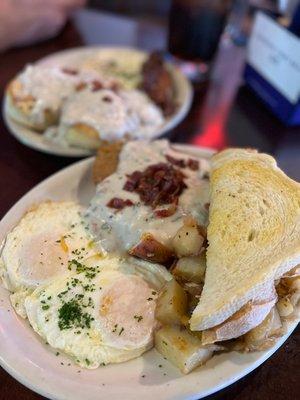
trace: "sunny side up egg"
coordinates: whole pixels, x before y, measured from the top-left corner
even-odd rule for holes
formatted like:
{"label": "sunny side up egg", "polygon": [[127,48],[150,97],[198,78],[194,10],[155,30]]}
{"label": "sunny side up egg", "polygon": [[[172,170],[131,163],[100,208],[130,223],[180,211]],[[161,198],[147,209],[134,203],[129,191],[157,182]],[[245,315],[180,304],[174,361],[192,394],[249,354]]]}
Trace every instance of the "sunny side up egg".
{"label": "sunny side up egg", "polygon": [[170,274],[165,268],[159,265],[141,262],[132,258],[125,259],[116,257],[110,257],[102,258],[95,256],[81,262],[71,262],[71,269],[72,275],[59,278],[49,284],[35,290],[25,301],[25,307],[29,321],[35,331],[54,348],[63,351],[70,356],[81,366],[87,368],[96,368],[101,365],[126,361],[141,355],[153,345],[153,333],[156,327],[155,312],[156,301],[159,291],[165,282],[170,279]]}
{"label": "sunny side up egg", "polygon": [[11,301],[17,313],[25,318],[24,300],[35,288],[48,283],[59,276],[70,273],[68,269],[70,260],[80,260],[98,253],[88,233],[81,216],[82,209],[80,205],[70,201],[58,202],[52,202],[48,201],[40,204],[26,213],[16,226],[7,236],[3,245],[0,263],[0,273],[4,286],[12,292]]}

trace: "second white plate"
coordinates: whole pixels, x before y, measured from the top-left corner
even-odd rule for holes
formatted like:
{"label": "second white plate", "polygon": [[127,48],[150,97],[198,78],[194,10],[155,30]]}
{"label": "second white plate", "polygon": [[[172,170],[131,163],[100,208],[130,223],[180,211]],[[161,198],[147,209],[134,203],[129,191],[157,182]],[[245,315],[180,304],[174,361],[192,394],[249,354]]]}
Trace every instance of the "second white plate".
{"label": "second white plate", "polygon": [[[9,130],[15,138],[25,145],[39,151],[65,157],[84,157],[94,154],[89,150],[72,147],[66,147],[52,141],[43,135],[19,124],[9,117],[7,110],[7,104],[6,97],[4,97],[3,106],[3,118]],[[144,59],[148,54],[139,50],[127,48],[95,47],[84,47],[67,50],[52,54],[38,61],[37,64],[54,64],[78,66],[86,59],[94,54],[101,55],[102,52],[105,56],[109,54],[117,58],[122,57],[128,57],[131,55],[136,58]],[[161,136],[179,124],[189,111],[191,105],[193,94],[192,86],[180,70],[171,64],[167,64],[173,78],[176,94],[176,101],[178,105],[177,111],[174,115],[167,119],[165,123],[153,134],[153,139]]]}

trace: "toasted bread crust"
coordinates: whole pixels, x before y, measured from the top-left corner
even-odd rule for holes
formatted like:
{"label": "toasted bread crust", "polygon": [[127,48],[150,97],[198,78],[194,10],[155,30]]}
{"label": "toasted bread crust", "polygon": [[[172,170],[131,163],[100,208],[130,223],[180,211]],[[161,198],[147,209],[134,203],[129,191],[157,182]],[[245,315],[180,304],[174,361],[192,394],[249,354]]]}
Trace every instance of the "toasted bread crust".
{"label": "toasted bread crust", "polygon": [[286,176],[277,166],[276,161],[270,156],[243,149],[228,149],[214,156],[212,160],[211,187],[211,197],[208,234],[207,268],[204,288],[199,303],[194,312],[190,322],[192,330],[201,330],[211,328],[223,322],[244,306],[247,302],[267,298],[271,285],[284,274],[300,262],[300,185]]}
{"label": "toasted bread crust", "polygon": [[82,123],[78,123],[73,125],[66,128],[65,133],[65,138],[69,145],[76,147],[92,150],[98,149],[102,142],[100,138],[100,134],[92,127],[86,124]]}
{"label": "toasted bread crust", "polygon": [[99,148],[96,157],[93,167],[93,180],[95,184],[99,183],[107,177],[115,172],[117,168],[119,160],[119,155],[124,145],[124,141],[112,142],[114,143],[103,142]]}

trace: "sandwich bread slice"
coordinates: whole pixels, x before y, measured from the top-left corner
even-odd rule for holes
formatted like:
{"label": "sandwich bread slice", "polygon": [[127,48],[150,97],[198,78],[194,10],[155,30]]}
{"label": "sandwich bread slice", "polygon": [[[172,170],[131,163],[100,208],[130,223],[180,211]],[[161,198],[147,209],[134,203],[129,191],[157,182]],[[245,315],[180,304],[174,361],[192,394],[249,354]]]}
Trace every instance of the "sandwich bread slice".
{"label": "sandwich bread slice", "polygon": [[212,160],[209,219],[207,234],[208,243],[207,256],[207,265],[204,287],[198,304],[194,310],[190,320],[190,329],[194,331],[204,331],[202,337],[204,342],[208,343],[235,338],[248,332],[263,322],[274,307],[278,299],[278,291],[274,290],[280,279],[291,274],[300,261],[300,184],[287,177],[271,156],[246,149],[228,149],[215,155]]}

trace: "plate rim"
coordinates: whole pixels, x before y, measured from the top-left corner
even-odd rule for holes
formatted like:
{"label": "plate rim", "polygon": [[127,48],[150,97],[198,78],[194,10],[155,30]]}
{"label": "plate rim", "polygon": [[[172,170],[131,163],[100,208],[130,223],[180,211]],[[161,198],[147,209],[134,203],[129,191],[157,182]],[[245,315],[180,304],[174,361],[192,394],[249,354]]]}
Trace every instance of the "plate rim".
{"label": "plate rim", "polygon": [[[288,326],[287,333],[279,339],[273,347],[263,352],[256,352],[261,355],[255,360],[251,362],[250,366],[241,368],[238,372],[233,374],[231,378],[226,380],[222,379],[221,383],[202,392],[198,387],[198,393],[194,392],[188,396],[178,397],[178,399],[185,400],[195,400],[200,399],[217,392],[231,385],[244,377],[260,366],[276,352],[284,343],[293,332],[297,326],[299,321],[295,321]],[[90,157],[83,160],[80,160],[72,164],[61,169],[43,180],[28,191],[7,211],[0,221],[0,230],[1,232],[3,223],[13,215],[16,208],[42,186],[57,178],[61,174],[63,174],[75,168],[80,168],[88,167],[93,161],[95,157]],[[0,354],[0,365],[6,372],[23,385],[34,392],[53,400],[66,400],[64,393],[51,393],[44,389],[43,382],[38,385],[34,385],[30,380],[25,378],[15,365],[6,361],[2,354]],[[196,151],[197,152],[204,157],[210,157],[216,150],[184,144],[170,144],[179,149]],[[8,232],[8,231],[3,232],[5,236]]]}
{"label": "plate rim", "polygon": [[[94,155],[96,151],[72,147],[64,147],[54,143],[50,143],[48,147],[43,133],[39,133],[14,121],[9,115],[7,111],[8,100],[6,91],[4,91],[2,103],[2,116],[7,129],[11,135],[21,143],[26,146],[37,151],[44,153],[63,157],[76,158],[88,157]],[[181,72],[177,66],[166,60],[165,62],[174,77],[176,82],[179,83],[186,93],[185,98],[178,110],[158,131],[151,139],[152,140],[160,138],[181,123],[188,113],[191,107],[194,96],[194,90],[192,84],[185,75]],[[58,51],[47,55],[33,62],[33,64],[42,64],[51,61],[51,59],[74,53],[82,52],[107,50],[114,51],[125,50],[146,55],[151,53],[149,51],[127,46],[122,46],[96,45],[94,46],[79,46]],[[21,132],[25,130],[30,134],[36,136],[36,138],[30,139]],[[42,137],[46,143],[39,144],[38,137]],[[16,76],[21,72],[19,71]]]}
{"label": "plate rim", "polygon": [[[181,397],[176,400],[200,400],[206,397],[214,394],[232,385],[248,375],[260,366],[270,358],[287,340],[292,334],[297,327],[299,322],[298,320],[288,331],[287,334],[281,337],[269,351],[259,352],[264,354],[254,362],[252,364],[250,368],[244,370],[240,373],[235,375],[230,379],[199,394],[195,393],[187,397]],[[50,400],[66,400],[65,395],[61,394],[56,394],[54,395],[41,387],[39,388],[31,383],[30,381],[23,377],[21,373],[17,372],[18,371],[7,363],[0,354],[0,367],[4,369],[9,375],[28,389],[37,394],[47,398]]]}

